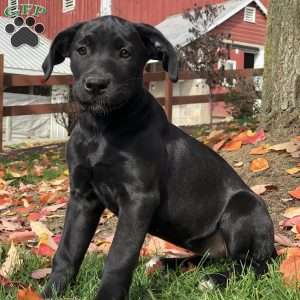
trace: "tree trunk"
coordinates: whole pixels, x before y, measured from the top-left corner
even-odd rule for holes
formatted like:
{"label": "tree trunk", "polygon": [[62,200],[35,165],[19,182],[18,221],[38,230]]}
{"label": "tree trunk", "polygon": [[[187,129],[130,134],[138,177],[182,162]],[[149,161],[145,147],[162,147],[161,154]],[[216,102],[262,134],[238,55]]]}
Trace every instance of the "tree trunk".
{"label": "tree trunk", "polygon": [[271,0],[268,15],[268,26],[267,41],[265,55],[265,69],[264,73],[262,117],[263,124],[268,130],[289,128],[294,130],[300,128],[300,30],[300,0],[295,0],[285,1]]}

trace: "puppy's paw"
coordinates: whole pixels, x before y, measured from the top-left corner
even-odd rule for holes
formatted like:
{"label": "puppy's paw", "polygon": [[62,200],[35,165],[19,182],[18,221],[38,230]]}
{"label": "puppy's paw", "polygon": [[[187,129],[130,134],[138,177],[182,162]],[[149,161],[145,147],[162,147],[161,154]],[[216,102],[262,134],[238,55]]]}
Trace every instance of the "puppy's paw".
{"label": "puppy's paw", "polygon": [[146,269],[146,273],[148,274],[152,274],[156,272],[156,271],[163,270],[164,268],[164,266],[162,262],[159,257],[156,256],[152,258],[145,264]]}
{"label": "puppy's paw", "polygon": [[199,283],[198,288],[201,290],[212,290],[216,288],[224,288],[227,286],[229,278],[229,273],[227,272],[223,272],[225,273],[220,273],[212,274],[204,276],[200,282]]}
{"label": "puppy's paw", "polygon": [[206,276],[201,280],[200,280],[198,285],[198,289],[202,291],[211,291],[211,290],[215,289],[216,286],[213,280],[210,278]]}

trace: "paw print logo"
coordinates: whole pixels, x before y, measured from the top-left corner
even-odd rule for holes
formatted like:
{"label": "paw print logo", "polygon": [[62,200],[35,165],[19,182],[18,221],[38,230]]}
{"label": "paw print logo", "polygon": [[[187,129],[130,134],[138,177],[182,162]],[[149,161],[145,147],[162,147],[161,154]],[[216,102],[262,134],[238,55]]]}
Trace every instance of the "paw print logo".
{"label": "paw print logo", "polygon": [[5,30],[7,33],[12,34],[11,38],[11,42],[12,46],[17,47],[22,46],[20,45],[26,44],[32,47],[34,47],[38,45],[39,39],[37,34],[43,33],[45,28],[43,24],[42,23],[38,23],[36,24],[35,18],[31,16],[28,16],[25,20],[21,17],[19,16],[15,18],[14,19],[14,24],[11,23],[6,25]]}

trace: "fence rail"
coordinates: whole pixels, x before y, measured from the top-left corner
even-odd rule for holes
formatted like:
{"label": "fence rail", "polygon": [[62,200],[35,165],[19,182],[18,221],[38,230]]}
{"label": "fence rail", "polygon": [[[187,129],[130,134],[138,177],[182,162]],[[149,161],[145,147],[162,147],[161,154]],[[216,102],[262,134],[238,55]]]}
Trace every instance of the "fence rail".
{"label": "fence rail", "polygon": [[[74,106],[68,103],[50,104],[25,105],[13,106],[3,106],[3,94],[5,89],[9,87],[40,86],[65,85],[70,85],[74,82],[72,76],[68,75],[61,75],[51,76],[49,80],[45,81],[43,76],[12,74],[4,73],[4,58],[2,54],[0,56],[0,152],[3,152],[3,118],[10,116],[32,115],[43,114],[66,112],[74,111]],[[164,81],[164,97],[158,97],[157,100],[160,104],[164,106],[165,111],[169,120],[172,121],[172,106],[186,104],[205,103],[209,103],[209,95],[177,96],[173,96],[173,85],[165,72],[157,72],[155,73],[145,73],[144,78],[145,86],[148,87],[150,82],[160,81]],[[225,71],[225,75],[230,74],[238,75],[247,77],[254,76],[259,76],[263,74],[263,69],[246,69],[244,70],[235,70]],[[201,78],[201,74],[197,74],[190,72],[180,72],[179,77],[180,80],[189,80]],[[226,93],[214,94],[214,101],[223,101]]]}

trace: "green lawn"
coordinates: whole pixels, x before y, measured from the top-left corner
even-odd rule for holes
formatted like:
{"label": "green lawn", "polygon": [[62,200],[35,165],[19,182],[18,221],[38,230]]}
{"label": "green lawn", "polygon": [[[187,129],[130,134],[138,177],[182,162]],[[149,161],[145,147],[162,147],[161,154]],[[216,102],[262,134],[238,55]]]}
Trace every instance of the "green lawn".
{"label": "green lawn", "polygon": [[[222,299],[239,300],[250,299],[269,300],[300,299],[300,293],[298,289],[286,288],[283,284],[276,264],[271,266],[269,274],[264,276],[260,279],[256,280],[254,275],[251,271],[247,271],[239,280],[232,278],[228,287],[222,290],[216,289],[212,291],[202,291],[198,289],[198,284],[204,274],[223,270],[221,265],[202,268],[199,266],[197,270],[185,273],[175,272],[159,272],[152,275],[146,275],[142,261],[135,274],[131,290],[130,299],[135,300],[141,299],[145,300],[164,299],[195,300],[193,299],[210,300]],[[83,300],[93,299],[97,290],[99,279],[103,265],[103,258],[94,254],[87,256],[82,267],[76,283],[72,290],[70,288],[64,297],[54,299],[70,299],[74,300],[78,299]],[[30,275],[33,270],[49,265],[49,260],[32,255],[26,250],[22,251],[24,264],[19,272],[14,275],[13,279],[27,284],[40,291],[45,281],[38,281],[31,278]],[[16,289],[9,289],[0,287],[0,300],[16,300]]]}

